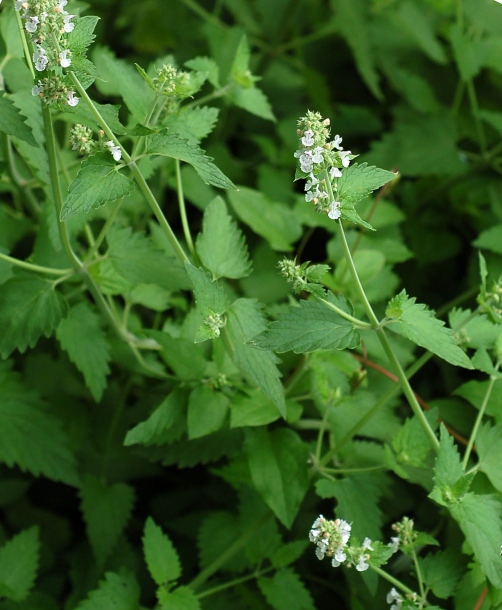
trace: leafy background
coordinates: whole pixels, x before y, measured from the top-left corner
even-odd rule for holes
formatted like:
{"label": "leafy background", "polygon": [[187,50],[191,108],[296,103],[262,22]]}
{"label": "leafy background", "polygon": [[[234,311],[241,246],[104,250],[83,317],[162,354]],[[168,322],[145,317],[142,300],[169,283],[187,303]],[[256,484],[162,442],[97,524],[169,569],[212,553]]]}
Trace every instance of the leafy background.
{"label": "leafy background", "polygon": [[[385,608],[386,586],[369,576],[334,571],[307,549],[307,532],[319,512],[352,520],[355,536],[387,539],[392,521],[411,513],[421,530],[433,533],[444,547],[461,554],[462,531],[427,495],[432,488],[431,455],[402,402],[394,399],[365,425],[359,422],[392,383],[376,367],[389,366],[370,336],[365,339],[364,365],[345,352],[314,352],[305,374],[303,356],[241,349],[230,363],[220,342],[193,344],[206,304],[201,296],[210,276],[180,269],[137,192],[119,184],[116,196],[125,196],[118,219],[106,237],[107,257],[91,271],[106,293],[115,298],[133,333],[162,345],[161,358],[147,352],[143,367],[108,329],[89,299],[73,300],[79,287],[69,282],[63,298],[45,278],[17,272],[1,262],[0,349],[4,361],[0,369],[0,509],[0,591],[2,608],[84,609],[148,607],[191,608],[332,608]],[[200,258],[214,278],[227,278],[221,293],[214,295],[228,319],[228,334],[239,345],[265,329],[265,319],[285,312],[290,290],[275,268],[284,254],[335,266],[325,283],[351,298],[351,286],[330,221],[311,212],[302,197],[302,184],[293,183],[297,120],[308,109],[319,110],[361,162],[401,172],[398,183],[363,203],[358,212],[378,229],[376,233],[349,231],[349,241],[357,247],[355,261],[371,301],[382,314],[387,300],[402,290],[444,313],[452,304],[473,308],[478,282],[477,249],[482,248],[494,279],[502,270],[501,89],[502,7],[491,0],[344,0],[110,1],[88,1],[86,14],[100,16],[90,56],[102,77],[92,89],[98,103],[122,105],[118,116],[124,125],[141,116],[144,101],[136,94],[134,62],[145,67],[166,56],[197,70],[209,56],[218,64],[221,85],[241,61],[236,77],[246,80],[245,34],[251,50],[249,69],[260,78],[252,88],[232,88],[187,122],[183,134],[198,143],[240,190],[218,191],[219,174],[204,183],[196,176],[197,160],[166,152],[187,162],[181,169],[190,222]],[[2,179],[0,245],[4,251],[39,264],[65,268],[52,208],[44,202],[34,215],[18,202],[23,196]],[[482,393],[483,378],[432,360],[414,379],[414,388],[458,434],[468,436]],[[336,477],[336,481],[311,476],[308,461],[324,416],[339,448],[337,460],[344,469],[385,465],[390,469]],[[11,100],[23,111],[37,141],[43,142],[35,101],[21,96],[26,77],[5,12],[2,16],[2,34],[11,56],[2,69]],[[443,599],[457,588],[456,602],[443,601],[441,607],[473,610],[484,584],[478,563],[467,571],[465,554],[433,592]],[[142,167],[176,232],[181,234],[174,163],[145,162]],[[497,426],[484,430],[479,440],[487,477],[477,479],[480,492],[502,489],[488,446],[500,447],[501,395],[495,391],[488,415]],[[48,170],[23,133],[17,133],[16,148],[41,185],[48,184]],[[464,524],[477,514],[500,525],[497,506],[472,502],[456,508]],[[70,190],[68,217],[80,206],[88,212],[93,204]],[[402,363],[413,362],[412,345],[395,339]],[[83,215],[69,220],[73,238],[83,243]],[[219,371],[234,378],[230,393],[215,390]],[[110,203],[88,216],[97,227],[105,220]],[[62,145],[71,116],[63,115],[57,126]],[[393,568],[406,581],[411,566],[403,560]],[[485,573],[495,581],[501,568],[487,566],[479,550]],[[486,531],[464,531],[471,545]],[[1,98],[0,127],[11,103]],[[284,403],[276,364],[288,389]],[[200,95],[211,94],[215,75]],[[158,370],[168,370],[167,379],[156,379]],[[435,574],[433,558],[423,570]],[[194,597],[221,585],[221,591]]]}

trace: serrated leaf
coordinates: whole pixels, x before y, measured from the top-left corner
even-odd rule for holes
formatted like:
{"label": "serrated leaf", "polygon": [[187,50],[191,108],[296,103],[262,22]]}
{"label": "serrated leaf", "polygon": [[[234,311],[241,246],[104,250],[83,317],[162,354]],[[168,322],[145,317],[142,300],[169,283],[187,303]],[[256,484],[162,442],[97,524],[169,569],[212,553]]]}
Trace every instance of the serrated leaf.
{"label": "serrated leaf", "polygon": [[[498,254],[502,254],[502,224],[497,224],[481,232],[477,239],[473,243],[476,247],[489,250]],[[502,128],[502,121],[501,126]]]}
{"label": "serrated leaf", "polygon": [[500,568],[500,542],[502,538],[502,505],[496,496],[488,495],[476,495],[472,493],[468,493],[458,501],[448,506],[451,514],[464,534],[467,542],[471,547],[484,572],[493,585],[498,589],[502,589],[502,572]]}
{"label": "serrated leaf", "polygon": [[172,591],[168,591],[164,589],[159,589],[157,595],[160,606],[160,610],[202,610],[196,593],[188,587],[182,586]]}
{"label": "serrated leaf", "polygon": [[254,486],[265,502],[272,510],[277,517],[286,527],[290,528],[295,518],[309,486],[309,481],[307,465],[308,448],[293,430],[284,428],[269,431],[264,428],[248,429],[246,436],[245,448]]}
{"label": "serrated leaf", "polygon": [[397,13],[399,20],[399,27],[403,28],[405,35],[415,40],[424,53],[434,61],[440,64],[446,64],[448,60],[446,55],[437,37],[433,27],[433,23],[428,17],[427,11],[423,10],[425,7],[418,6],[413,0],[409,0],[400,3]]}
{"label": "serrated leaf", "polygon": [[501,467],[502,461],[502,423],[492,427],[487,423],[481,426],[476,437],[476,449],[479,457],[478,468],[485,473],[493,485],[497,490],[502,492],[502,471]]}
{"label": "serrated leaf", "polygon": [[[120,105],[100,104],[94,101],[93,104],[98,111],[103,120],[115,134],[122,135],[126,133],[125,127],[120,123],[119,116]],[[95,129],[102,128],[104,125],[97,121],[95,116],[87,105],[83,104],[76,105],[78,106],[65,108],[65,112],[61,118],[69,117],[73,123],[79,122]]]}
{"label": "serrated leaf", "polygon": [[269,604],[276,610],[315,610],[314,602],[310,594],[298,576],[292,569],[285,568],[276,572],[272,578],[259,578],[257,582],[258,586]]}
{"label": "serrated leaf", "polygon": [[201,268],[197,268],[187,262],[186,267],[189,276],[193,284],[195,297],[197,306],[201,313],[204,317],[211,313],[223,314],[231,303],[221,284],[212,280],[209,274]]}
{"label": "serrated leaf", "polygon": [[153,241],[142,233],[133,231],[130,227],[113,226],[107,234],[107,241],[109,245],[108,257],[114,269],[125,279],[132,284],[154,284],[173,291],[190,287],[190,285],[184,269],[178,260],[166,255],[161,249],[154,245]]}
{"label": "serrated leaf", "polygon": [[204,106],[202,107],[190,108],[175,114],[171,114],[166,117],[162,123],[163,126],[168,128],[171,133],[179,134],[180,137],[197,143],[212,132],[216,124],[219,112],[218,108]]}
{"label": "serrated leaf", "polygon": [[283,386],[280,382],[280,374],[276,365],[278,358],[271,352],[259,351],[246,343],[251,339],[265,329],[266,324],[262,309],[254,299],[237,299],[227,312],[228,318],[227,326],[222,331],[228,333],[233,350],[231,355],[234,362],[244,376],[255,386],[259,387],[263,392],[276,406],[284,418],[286,414]]}
{"label": "serrated leaf", "polygon": [[217,166],[212,163],[212,158],[205,156],[204,151],[196,144],[180,137],[178,134],[157,134],[147,138],[147,153],[154,155],[161,155],[184,161],[192,165],[202,179],[206,184],[215,186],[224,189],[236,189],[235,185],[221,171]]}
{"label": "serrated leaf", "polygon": [[297,540],[295,541],[281,544],[280,546],[273,554],[270,558],[271,563],[276,569],[285,567],[296,561],[304,552],[308,545],[307,540]]}
{"label": "serrated leaf", "polygon": [[108,365],[110,358],[108,343],[100,324],[100,318],[93,311],[87,303],[83,302],[70,309],[67,317],[60,322],[56,332],[57,337],[62,347],[68,354],[70,359],[76,366],[79,371],[83,374],[86,384],[95,400],[99,403],[106,385],[106,378],[110,370]]}
{"label": "serrated leaf", "polygon": [[18,534],[6,542],[0,549],[0,596],[17,602],[25,600],[33,586],[38,568],[40,551],[39,528],[35,526]]}
{"label": "serrated leaf", "polygon": [[76,610],[138,610],[140,593],[139,587],[133,575],[124,570],[119,574],[108,571],[105,575],[105,579],[100,582],[98,588],[90,592],[87,599],[83,601],[77,606]]}
{"label": "serrated leaf", "polygon": [[103,565],[123,531],[130,517],[134,502],[134,489],[125,483],[107,484],[90,475],[85,475],[80,492],[81,502],[81,508],[86,526],[87,534],[95,556],[99,564]]}
{"label": "serrated leaf", "polygon": [[186,394],[180,390],[173,390],[151,414],[146,420],[139,423],[127,433],[124,442],[125,447],[135,444],[152,445],[157,445],[172,441],[177,439],[185,429],[186,411]]}
{"label": "serrated leaf", "polygon": [[374,166],[370,166],[366,163],[358,164],[357,163],[342,171],[342,176],[338,180],[338,187],[336,197],[342,204],[346,202],[354,204],[367,196],[377,189],[392,180],[396,179],[397,174],[379,168]]}
{"label": "serrated leaf", "polygon": [[207,206],[204,212],[203,229],[196,240],[196,247],[200,258],[205,267],[212,273],[214,279],[225,277],[233,279],[239,279],[250,274],[251,268],[248,251],[243,234],[227,212],[226,206],[222,198],[217,197]]}
{"label": "serrated leaf", "polygon": [[144,534],[142,539],[143,545],[143,551],[148,570],[156,584],[160,586],[172,581],[177,581],[181,575],[181,567],[178,555],[170,539],[154,521],[150,516],[145,523]]}
{"label": "serrated leaf", "polygon": [[86,213],[93,209],[97,209],[106,203],[127,196],[134,188],[134,183],[117,169],[117,165],[113,159],[109,158],[103,153],[97,153],[84,161],[76,177],[69,187],[68,194],[63,204],[61,212],[61,222],[79,213]]}
{"label": "serrated leaf", "polygon": [[[420,468],[427,467],[427,458],[430,454],[432,448],[429,435],[424,430],[423,425],[418,418],[414,416],[406,420],[392,440],[392,447],[396,454],[396,458],[399,464]],[[424,414],[430,425],[433,430],[437,430],[437,409],[432,409]]]}
{"label": "serrated leaf", "polygon": [[393,319],[388,325],[389,329],[421,346],[454,365],[469,369],[473,368],[469,359],[457,344],[453,331],[445,327],[443,322],[435,318],[434,312],[427,309],[425,305],[416,303],[416,299],[408,297],[404,289],[399,295],[394,298],[389,303],[385,314]]}
{"label": "serrated leaf", "polygon": [[55,481],[62,481],[70,485],[78,485],[78,480],[74,457],[69,448],[69,442],[62,430],[61,422],[57,417],[48,411],[47,406],[35,392],[24,387],[15,373],[1,372],[0,377],[0,433],[0,461],[5,463],[10,467],[16,465],[23,471],[29,471],[35,476],[43,475]]}
{"label": "serrated leaf", "polygon": [[38,147],[39,145],[35,139],[31,130],[26,123],[26,119],[14,105],[14,103],[4,95],[0,95],[0,131],[8,135],[18,138],[33,147]]}
{"label": "serrated leaf", "polygon": [[219,68],[216,62],[212,59],[208,57],[197,57],[185,62],[185,66],[189,67],[190,69],[205,73],[207,74],[207,78],[210,83],[216,88],[220,88],[219,77]]}
{"label": "serrated leaf", "polygon": [[[354,349],[360,342],[359,333],[354,329],[354,325],[324,303],[316,301],[301,300],[298,306],[290,307],[287,313],[281,313],[276,321],[271,322],[268,328],[259,335],[253,338],[252,345],[261,349],[267,349],[279,352],[283,352],[291,350],[297,353],[311,352],[316,350],[347,349]],[[351,313],[343,296],[336,296],[331,294],[327,299],[346,312]]]}
{"label": "serrated leaf", "polygon": [[[242,533],[242,522],[236,515],[228,511],[213,511],[207,516],[203,520],[198,533],[198,538],[199,558],[201,569],[205,569],[217,562],[221,557]],[[222,567],[225,572],[238,573],[243,571],[250,565],[244,553],[239,553],[232,556]]]}
{"label": "serrated leaf", "polygon": [[217,431],[222,427],[226,419],[230,404],[230,400],[224,394],[205,385],[200,385],[192,390],[189,399],[187,420],[188,428],[188,435],[189,439],[199,438]]}
{"label": "serrated leaf", "polygon": [[435,596],[443,599],[447,599],[453,595],[465,572],[465,563],[458,553],[450,549],[433,554],[430,554],[423,558],[418,558],[420,569],[424,583],[431,589]]}
{"label": "serrated leaf", "polygon": [[240,187],[238,192],[233,191],[229,192],[228,196],[233,209],[241,221],[248,225],[254,232],[266,239],[272,249],[282,251],[291,251],[293,243],[300,238],[302,230],[301,226],[293,211],[287,206],[281,203],[270,201],[261,192],[245,187]]}
{"label": "serrated leaf", "polygon": [[74,28],[67,36],[68,46],[72,51],[74,53],[79,53],[84,54],[88,47],[91,45],[95,38],[94,30],[100,18],[96,16],[85,16],[83,17],[78,17],[73,20]]}
{"label": "serrated leaf", "polygon": [[146,334],[156,341],[162,348],[160,355],[164,360],[181,379],[186,380],[200,380],[204,374],[208,364],[199,346],[188,340],[181,337],[174,338],[167,333],[162,331],[156,331],[150,330]]}
{"label": "serrated leaf", "polygon": [[229,92],[228,97],[235,105],[254,115],[266,120],[277,121],[269,101],[264,92],[260,89],[254,86],[250,87],[242,87],[235,85]]}
{"label": "serrated leaf", "polygon": [[3,284],[0,296],[0,354],[2,358],[7,358],[16,348],[22,353],[29,347],[33,347],[42,335],[49,337],[65,315],[67,311],[67,304],[63,297],[54,287],[53,282],[42,279],[38,277],[25,274],[19,274]]}
{"label": "serrated leaf", "polygon": [[453,486],[463,477],[463,471],[457,446],[455,445],[453,437],[448,433],[444,425],[441,425],[440,444],[434,470],[434,477],[435,487],[429,496],[439,503],[445,506],[449,506],[455,499],[452,490]]}

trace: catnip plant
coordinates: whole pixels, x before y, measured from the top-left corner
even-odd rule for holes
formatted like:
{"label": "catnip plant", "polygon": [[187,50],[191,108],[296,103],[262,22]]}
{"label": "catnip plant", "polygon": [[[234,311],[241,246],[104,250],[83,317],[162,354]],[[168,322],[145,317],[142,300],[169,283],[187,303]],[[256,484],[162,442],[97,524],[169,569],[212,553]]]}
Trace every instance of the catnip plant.
{"label": "catnip plant", "polygon": [[[491,257],[477,252],[479,287],[439,315],[401,287],[393,266],[411,256],[399,227],[405,216],[398,204],[409,186],[399,174],[359,157],[357,147],[332,120],[315,111],[279,123],[277,142],[253,132],[248,141],[269,159],[260,169],[261,193],[244,175],[255,162],[235,161],[220,144],[235,116],[275,123],[273,108],[258,83],[248,37],[189,0],[183,3],[206,20],[206,34],[213,57],[197,54],[180,65],[172,55],[133,66],[104,47],[91,48],[99,18],[85,15],[82,3],[63,0],[0,0],[1,73],[0,372],[0,610],[50,609],[102,610],[265,608],[305,610],[324,607],[483,610],[502,607],[502,546],[500,366],[502,355],[502,282]],[[414,386],[432,359],[446,379],[463,379],[452,396],[424,399]],[[444,64],[436,34],[409,1],[388,21],[416,25],[421,46]],[[366,24],[364,3],[335,2],[342,33],[352,45],[351,24]],[[475,99],[464,63],[463,13],[460,9],[450,37],[471,101]],[[314,229],[328,234],[327,256],[305,256]],[[356,54],[371,90],[379,94],[367,50]],[[391,83],[401,90],[402,67],[384,61]],[[483,160],[496,164],[496,154],[481,137]],[[412,82],[427,103],[426,87],[417,76]],[[213,160],[200,146],[212,134]],[[493,252],[493,237],[484,235],[479,245]],[[256,22],[244,11],[256,47]],[[451,422],[462,408],[461,431]],[[454,97],[460,107],[463,84]]]}

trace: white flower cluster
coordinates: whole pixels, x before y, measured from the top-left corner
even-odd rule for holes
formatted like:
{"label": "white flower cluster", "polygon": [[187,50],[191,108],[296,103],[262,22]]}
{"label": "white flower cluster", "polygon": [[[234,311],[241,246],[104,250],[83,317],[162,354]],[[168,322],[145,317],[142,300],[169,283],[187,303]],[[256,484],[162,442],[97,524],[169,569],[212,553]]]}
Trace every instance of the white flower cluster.
{"label": "white flower cluster", "polygon": [[337,189],[337,181],[342,175],[341,167],[347,168],[353,156],[350,151],[344,151],[341,145],[343,139],[337,134],[332,142],[328,141],[330,119],[323,120],[320,114],[308,111],[306,116],[301,118],[298,123],[299,127],[297,131],[302,147],[293,154],[299,160],[300,170],[300,176],[307,179],[305,186],[306,193],[305,198],[307,202],[311,202],[315,205],[317,210],[328,214],[329,218],[336,220],[341,217],[341,203],[335,199],[333,194]]}
{"label": "white flower cluster", "polygon": [[407,594],[405,598],[393,587],[387,595],[386,599],[387,603],[391,605],[389,610],[400,610],[403,608],[408,608],[406,609],[415,608],[420,609],[424,607],[423,602],[420,602],[416,593],[411,593]]}
{"label": "white flower cluster", "polygon": [[70,33],[75,27],[72,21],[75,17],[64,9],[69,0],[16,0],[15,9],[21,13],[25,29],[29,35],[34,46],[33,61],[36,71],[42,72],[49,70],[53,72],[53,77],[39,80],[32,90],[32,95],[41,97],[47,103],[61,102],[71,106],[76,106],[79,100],[74,91],[66,85],[61,75],[61,68],[69,68],[71,64],[71,51],[67,46],[66,34]]}
{"label": "white flower cluster", "polygon": [[365,538],[362,546],[358,547],[348,546],[351,533],[351,525],[343,519],[327,520],[321,515],[315,521],[309,534],[310,541],[316,544],[316,555],[320,561],[326,556],[332,557],[332,566],[337,567],[345,563],[348,565],[354,565],[356,569],[361,572],[366,570],[370,567],[368,561],[371,555],[366,551],[373,551],[372,542],[369,538]]}

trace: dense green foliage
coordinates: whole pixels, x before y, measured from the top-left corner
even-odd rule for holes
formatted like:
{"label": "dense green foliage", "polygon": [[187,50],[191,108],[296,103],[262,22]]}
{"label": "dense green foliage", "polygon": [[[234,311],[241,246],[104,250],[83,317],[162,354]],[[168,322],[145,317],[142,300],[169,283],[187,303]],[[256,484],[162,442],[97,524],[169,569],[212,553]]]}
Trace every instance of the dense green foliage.
{"label": "dense green foliage", "polygon": [[[54,0],[2,1],[0,11],[0,610],[216,610],[273,608],[277,610],[418,608],[480,610],[502,608],[502,282],[502,5],[492,0],[95,0],[57,4]],[[28,10],[47,1],[60,19],[66,10],[79,16],[53,32],[57,52],[40,71],[31,64],[44,61]],[[306,171],[296,151],[308,153],[311,123],[326,130],[323,164]],[[327,205],[307,199],[313,186],[327,190]]]}

